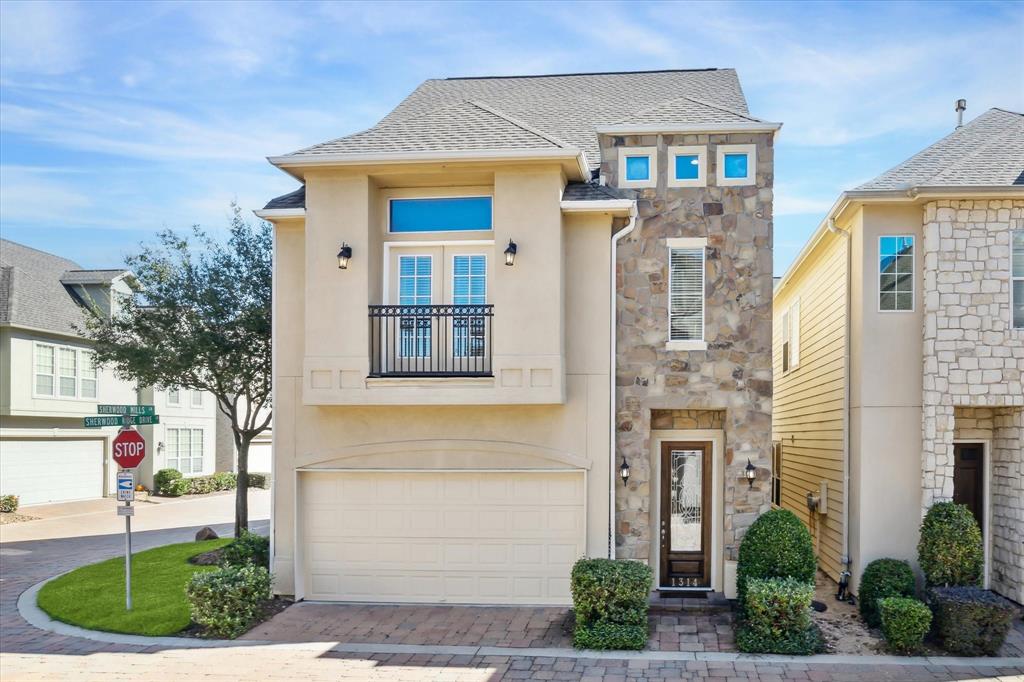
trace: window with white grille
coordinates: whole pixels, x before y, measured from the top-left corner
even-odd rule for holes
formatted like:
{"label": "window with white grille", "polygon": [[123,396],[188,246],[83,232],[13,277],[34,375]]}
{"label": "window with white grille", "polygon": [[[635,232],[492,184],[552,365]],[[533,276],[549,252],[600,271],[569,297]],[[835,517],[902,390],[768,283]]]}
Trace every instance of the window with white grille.
{"label": "window with white grille", "polygon": [[669,341],[704,341],[705,250],[703,246],[674,247],[670,245],[669,252]]}
{"label": "window with white grille", "polygon": [[198,474],[203,472],[203,429],[169,428],[166,431],[167,468],[175,469],[184,474]]}
{"label": "window with white grille", "polygon": [[796,299],[783,313],[781,322],[782,328],[781,332],[782,338],[782,356],[783,372],[787,372],[797,367],[800,361],[800,302]]}
{"label": "window with white grille", "polygon": [[94,353],[84,349],[40,343],[36,343],[34,350],[34,396],[39,397],[48,397],[68,399],[95,399],[97,395],[97,385],[98,373]]}

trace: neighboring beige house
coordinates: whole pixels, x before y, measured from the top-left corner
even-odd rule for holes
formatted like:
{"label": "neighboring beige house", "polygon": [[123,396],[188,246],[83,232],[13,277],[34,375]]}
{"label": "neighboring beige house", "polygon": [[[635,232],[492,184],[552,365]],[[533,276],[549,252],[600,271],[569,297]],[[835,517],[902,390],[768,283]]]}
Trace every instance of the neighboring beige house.
{"label": "neighboring beige house", "polygon": [[[216,466],[217,471],[237,471],[237,452],[232,432],[230,419],[222,412],[217,410],[217,421]],[[248,472],[270,473],[272,465],[272,431],[269,427],[250,443],[248,457]],[[272,410],[264,409],[263,415]]]}
{"label": "neighboring beige house", "polygon": [[[952,500],[969,505],[983,529],[986,551],[986,585],[1017,602],[1024,602],[1024,169],[1024,115],[993,108],[891,170],[843,195],[777,286],[775,294],[775,380],[773,430],[780,449],[776,503],[796,511],[810,526],[818,547],[821,566],[835,579],[848,566],[855,588],[866,563],[888,555],[914,561],[921,514],[937,500]],[[808,493],[818,499],[818,510],[808,511]]]}
{"label": "neighboring beige house", "polygon": [[774,125],[750,116],[734,70],[706,70],[429,80],[372,129],[269,160],[305,184],[256,213],[275,224],[273,496],[272,547],[275,590],[305,599],[412,602],[567,604],[570,566],[581,556],[618,556],[651,562],[659,590],[728,591],[727,568],[741,534],[769,504],[771,453],[771,237]]}
{"label": "neighboring beige house", "polygon": [[177,404],[169,403],[165,393],[116,378],[111,370],[95,367],[89,343],[75,329],[83,325],[87,306],[95,305],[105,315],[117,310],[119,296],[131,296],[135,283],[127,270],[84,270],[72,261],[6,240],[0,240],[0,493],[18,495],[22,505],[96,498],[114,493],[117,467],[110,458],[110,443],[118,428],[84,429],[83,417],[97,414],[98,404],[155,404],[162,421],[159,425],[139,427],[149,446],[148,456],[139,471],[139,482],[151,487],[153,470],[177,464],[188,476],[214,472],[215,406],[211,395],[181,391]]}

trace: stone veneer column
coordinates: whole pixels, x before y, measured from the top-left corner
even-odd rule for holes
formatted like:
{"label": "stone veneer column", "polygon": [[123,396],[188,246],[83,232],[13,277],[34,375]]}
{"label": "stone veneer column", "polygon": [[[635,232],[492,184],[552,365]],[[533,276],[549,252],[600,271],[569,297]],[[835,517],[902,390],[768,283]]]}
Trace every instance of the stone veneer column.
{"label": "stone veneer column", "polygon": [[989,497],[991,501],[991,587],[996,591],[1020,603],[1024,603],[1024,463],[1021,456],[1024,451],[1024,408],[1001,408],[995,413],[991,455],[991,475],[989,487]]}
{"label": "stone veneer column", "polygon": [[[1024,229],[1024,200],[945,200],[926,203],[924,214],[924,237],[919,254],[923,257],[924,315],[924,352],[922,486],[923,513],[935,502],[953,498],[953,460],[954,408],[960,406],[1024,406],[1024,331],[1010,328],[1010,230]],[[1019,450],[1013,456],[1018,465],[1022,455]]]}

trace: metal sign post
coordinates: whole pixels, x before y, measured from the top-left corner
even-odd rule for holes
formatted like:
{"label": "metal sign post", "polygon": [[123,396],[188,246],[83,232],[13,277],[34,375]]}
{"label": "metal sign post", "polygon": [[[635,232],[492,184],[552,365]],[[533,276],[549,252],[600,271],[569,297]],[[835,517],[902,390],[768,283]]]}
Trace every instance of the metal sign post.
{"label": "metal sign post", "polygon": [[117,499],[125,503],[123,507],[116,508],[118,515],[125,517],[125,582],[126,610],[132,610],[131,578],[131,517],[135,514],[131,503],[134,499],[135,485],[134,472],[126,470],[120,470],[117,475]]}

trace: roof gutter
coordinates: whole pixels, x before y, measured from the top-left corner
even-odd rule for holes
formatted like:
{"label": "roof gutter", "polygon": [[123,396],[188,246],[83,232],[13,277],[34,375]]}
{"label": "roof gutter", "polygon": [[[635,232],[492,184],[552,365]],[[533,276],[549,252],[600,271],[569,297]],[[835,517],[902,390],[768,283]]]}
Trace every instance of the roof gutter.
{"label": "roof gutter", "polygon": [[624,134],[649,134],[660,133],[664,134],[697,133],[776,132],[781,129],[782,123],[752,121],[748,123],[718,124],[667,123],[651,124],[619,124],[596,126],[596,133],[619,135]]}
{"label": "roof gutter", "polygon": [[585,153],[574,148],[561,148],[546,150],[517,149],[433,151],[392,153],[322,154],[291,155],[266,157],[271,164],[300,179],[302,175],[298,170],[313,167],[356,166],[361,165],[387,165],[417,163],[446,163],[469,162],[575,160],[579,174],[577,180],[590,180],[591,172]]}
{"label": "roof gutter", "polygon": [[298,218],[305,217],[306,212],[304,208],[290,208],[288,209],[265,209],[253,210],[254,215],[265,220],[272,221],[281,219]]}
{"label": "roof gutter", "polygon": [[606,212],[615,215],[635,219],[636,209],[636,202],[631,199],[609,199],[605,200],[564,200],[559,203],[562,211],[567,213],[586,212]]}

